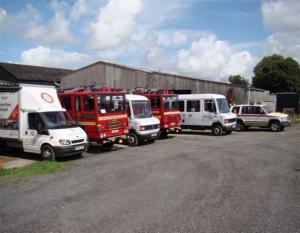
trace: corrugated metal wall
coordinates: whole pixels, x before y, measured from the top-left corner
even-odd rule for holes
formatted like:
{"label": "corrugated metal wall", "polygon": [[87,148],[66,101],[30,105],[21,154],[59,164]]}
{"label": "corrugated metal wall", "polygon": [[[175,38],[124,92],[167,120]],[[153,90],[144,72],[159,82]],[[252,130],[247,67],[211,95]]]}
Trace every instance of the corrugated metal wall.
{"label": "corrugated metal wall", "polygon": [[[169,90],[173,89],[178,90],[190,90],[194,93],[212,93],[221,94],[226,96],[230,88],[234,88],[234,103],[248,103],[248,93],[246,88],[229,84],[209,81],[196,79],[175,75],[156,72],[150,72],[142,70],[125,67],[108,63],[98,62],[98,63],[88,66],[68,75],[61,79],[62,88],[67,88],[94,84],[102,86],[108,86],[112,88],[133,89],[137,87]],[[263,102],[267,98],[264,92],[256,92],[250,96],[257,98],[256,102]]]}

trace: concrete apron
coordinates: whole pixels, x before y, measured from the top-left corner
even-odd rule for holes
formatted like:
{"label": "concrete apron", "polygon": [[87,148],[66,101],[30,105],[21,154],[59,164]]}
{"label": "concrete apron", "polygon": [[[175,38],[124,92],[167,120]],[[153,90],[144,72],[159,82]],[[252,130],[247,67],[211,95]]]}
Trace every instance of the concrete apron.
{"label": "concrete apron", "polygon": [[38,161],[25,159],[19,158],[17,158],[17,159],[3,163],[3,169],[4,169],[21,168],[32,164]]}

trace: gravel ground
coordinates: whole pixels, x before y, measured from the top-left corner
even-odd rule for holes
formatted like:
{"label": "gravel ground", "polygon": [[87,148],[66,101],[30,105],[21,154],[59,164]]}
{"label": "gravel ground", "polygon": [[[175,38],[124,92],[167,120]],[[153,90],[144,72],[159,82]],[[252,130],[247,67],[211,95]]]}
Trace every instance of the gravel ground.
{"label": "gravel ground", "polygon": [[61,173],[31,178],[25,181],[6,184],[0,187],[0,232],[91,232],[142,233],[151,232],[193,233],[210,232],[215,233],[250,232],[265,232],[292,233],[300,232],[300,126],[287,128],[284,132],[277,133],[261,130],[253,130],[215,138],[205,133],[186,132],[155,143],[132,148],[117,145],[112,152],[103,152],[96,148],[84,154],[84,158],[67,161],[73,165],[71,169]]}

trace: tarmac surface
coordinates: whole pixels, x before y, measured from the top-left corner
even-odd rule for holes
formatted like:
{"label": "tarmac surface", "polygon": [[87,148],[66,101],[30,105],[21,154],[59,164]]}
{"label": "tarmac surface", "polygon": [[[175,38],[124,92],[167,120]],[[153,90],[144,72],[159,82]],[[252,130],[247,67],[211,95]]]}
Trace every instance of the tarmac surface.
{"label": "tarmac surface", "polygon": [[148,144],[133,148],[125,146],[116,146],[111,152],[101,152],[99,148],[94,148],[82,158],[66,161],[72,165],[71,169],[60,173],[35,177],[15,183],[6,183],[0,187],[0,232],[86,232],[147,233],[203,233],[210,232],[214,233],[257,232],[300,233],[300,126],[287,128],[284,132],[275,133],[264,130],[253,130],[220,137],[213,137],[208,133],[188,132],[163,140],[158,140],[153,144]]}

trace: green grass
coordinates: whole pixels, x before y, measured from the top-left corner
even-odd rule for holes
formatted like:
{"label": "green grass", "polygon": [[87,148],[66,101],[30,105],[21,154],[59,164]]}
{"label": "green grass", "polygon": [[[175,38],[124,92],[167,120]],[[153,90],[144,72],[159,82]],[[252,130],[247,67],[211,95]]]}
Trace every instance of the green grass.
{"label": "green grass", "polygon": [[300,117],[296,117],[298,118],[294,118],[292,121],[293,124],[299,124],[300,122]]}
{"label": "green grass", "polygon": [[42,162],[37,162],[25,167],[21,168],[5,169],[1,169],[0,172],[0,184],[4,182],[9,180],[13,180],[25,177],[35,176],[38,175],[54,173],[65,170],[68,166],[64,163],[60,162],[40,161]]}

